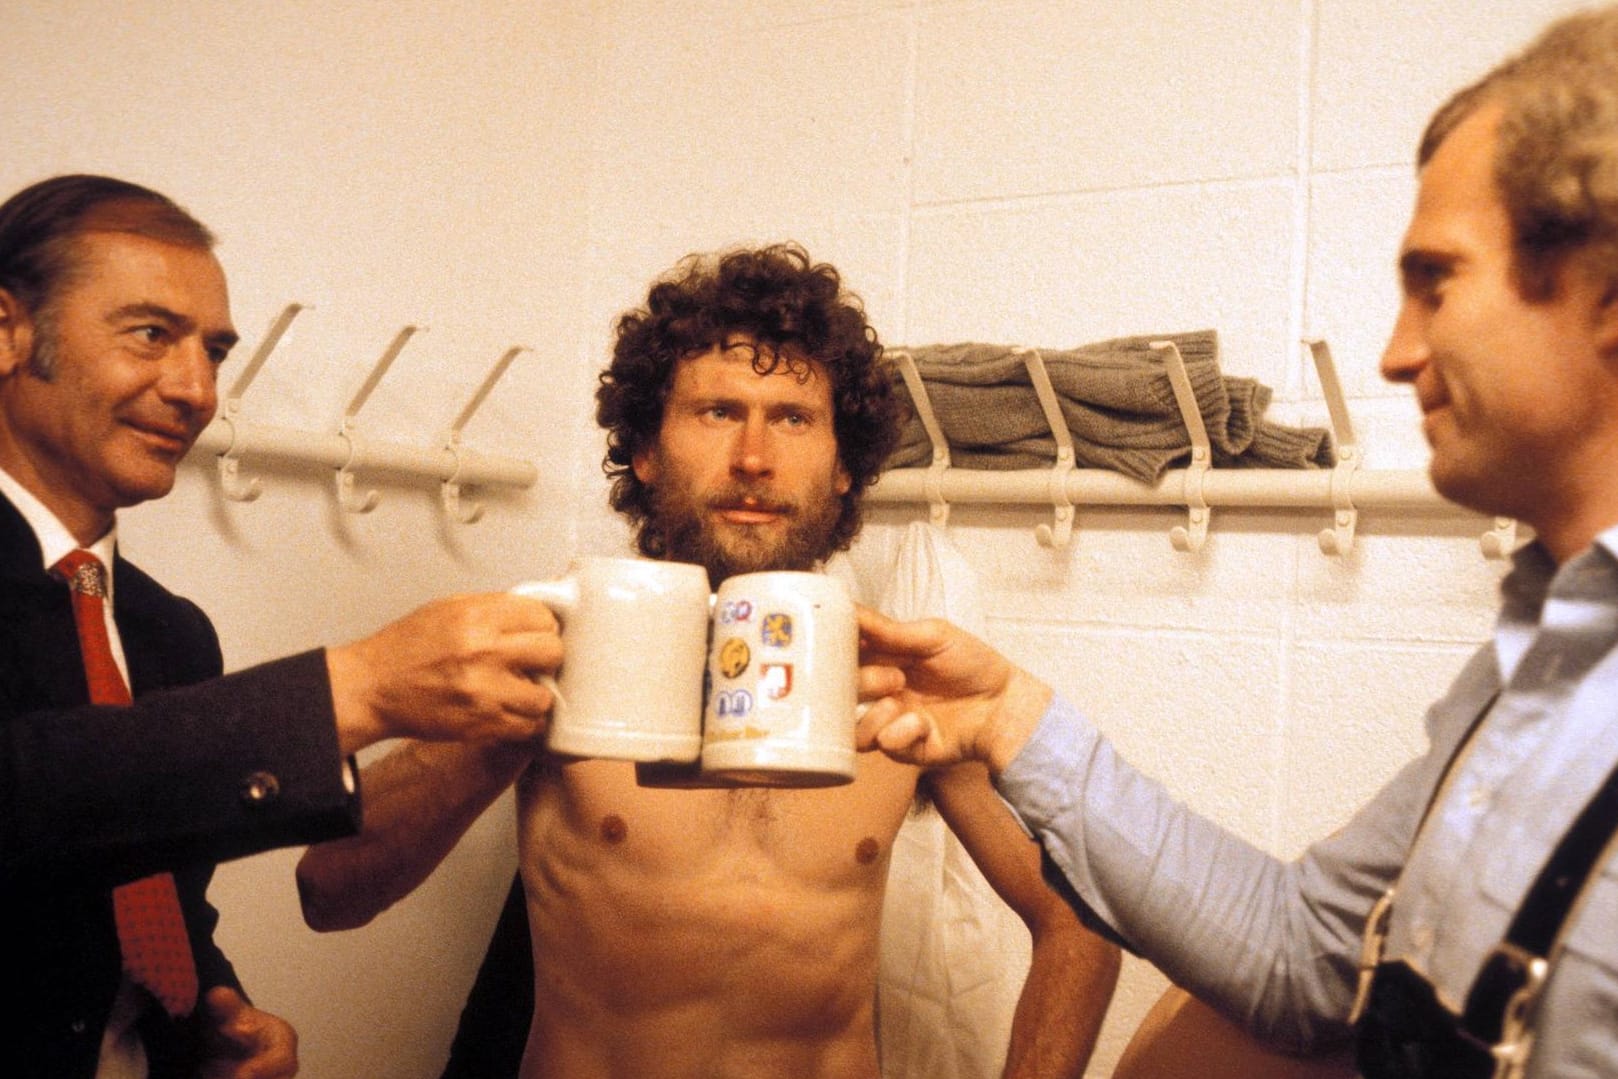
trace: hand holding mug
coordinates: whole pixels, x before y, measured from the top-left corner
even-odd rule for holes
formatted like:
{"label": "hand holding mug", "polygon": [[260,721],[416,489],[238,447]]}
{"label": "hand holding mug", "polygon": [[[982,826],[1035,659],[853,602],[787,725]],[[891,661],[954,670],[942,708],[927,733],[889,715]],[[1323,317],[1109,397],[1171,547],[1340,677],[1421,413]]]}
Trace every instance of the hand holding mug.
{"label": "hand holding mug", "polygon": [[940,619],[902,623],[863,607],[858,611],[861,642],[861,681],[869,690],[889,688],[889,694],[871,703],[857,723],[857,743],[862,750],[878,749],[899,762],[930,766],[947,765],[970,759],[984,761],[996,775],[1015,757],[1030,736],[1051,699],[1051,688],[1011,663],[981,640]]}
{"label": "hand holding mug", "polygon": [[544,731],[552,693],[535,681],[536,676],[556,669],[563,653],[555,619],[543,605],[505,594],[455,596],[430,603],[363,640],[327,649],[326,657],[341,745],[345,754],[386,738],[409,737],[433,741],[493,742],[530,740]]}

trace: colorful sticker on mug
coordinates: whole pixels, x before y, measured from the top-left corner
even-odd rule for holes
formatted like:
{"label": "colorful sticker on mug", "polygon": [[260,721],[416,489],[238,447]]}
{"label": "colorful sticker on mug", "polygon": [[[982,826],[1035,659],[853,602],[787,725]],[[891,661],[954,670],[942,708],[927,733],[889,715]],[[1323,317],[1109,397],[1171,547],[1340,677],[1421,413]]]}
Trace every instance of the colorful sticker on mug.
{"label": "colorful sticker on mug", "polygon": [[718,654],[718,669],[724,677],[733,679],[739,677],[748,667],[750,660],[750,649],[742,638],[730,638],[722,645]]}
{"label": "colorful sticker on mug", "polygon": [[790,694],[792,687],[792,664],[784,664],[762,663],[760,669],[758,687],[761,697],[771,700],[782,700]]}
{"label": "colorful sticker on mug", "polygon": [[761,628],[761,635],[764,644],[769,647],[783,648],[791,645],[793,637],[793,624],[791,614],[776,612],[765,615]]}
{"label": "colorful sticker on mug", "polygon": [[719,613],[719,622],[725,625],[750,622],[753,611],[752,603],[746,599],[728,601],[721,606]]}
{"label": "colorful sticker on mug", "polygon": [[715,699],[715,714],[720,719],[740,719],[750,714],[753,708],[752,694],[745,690],[733,690],[719,693]]}

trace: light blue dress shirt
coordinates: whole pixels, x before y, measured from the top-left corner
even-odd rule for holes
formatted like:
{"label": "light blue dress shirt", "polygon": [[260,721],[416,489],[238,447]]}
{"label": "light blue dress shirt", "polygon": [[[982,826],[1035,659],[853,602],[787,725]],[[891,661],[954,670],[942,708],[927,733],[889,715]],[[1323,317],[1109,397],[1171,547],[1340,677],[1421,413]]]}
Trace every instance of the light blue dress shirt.
{"label": "light blue dress shirt", "polygon": [[[1377,898],[1398,882],[1384,958],[1403,960],[1433,983],[1443,1001],[1459,1012],[1486,954],[1500,939],[1545,859],[1618,761],[1618,527],[1559,569],[1536,543],[1521,550],[1502,586],[1503,604],[1496,631],[1427,714],[1429,751],[1400,771],[1347,825],[1288,864],[1198,816],[1121,759],[1100,733],[1066,701],[1054,700],[1028,744],[998,779],[998,786],[1084,903],[1166,974],[1267,1039],[1292,1048],[1325,1047],[1346,1039],[1365,920]],[[1618,851],[1609,847],[1567,923],[1538,1010],[1527,1074],[1535,1079],[1618,1076]],[[1417,828],[1458,744],[1485,708],[1489,712],[1460,756],[1418,839]]]}

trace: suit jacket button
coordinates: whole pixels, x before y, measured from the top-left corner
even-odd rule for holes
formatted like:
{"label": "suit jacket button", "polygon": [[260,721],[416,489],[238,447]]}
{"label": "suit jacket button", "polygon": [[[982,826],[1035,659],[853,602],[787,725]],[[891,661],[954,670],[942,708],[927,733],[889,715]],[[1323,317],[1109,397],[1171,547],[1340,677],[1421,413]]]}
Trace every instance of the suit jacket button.
{"label": "suit jacket button", "polygon": [[263,771],[251,773],[244,781],[241,792],[241,798],[244,804],[250,808],[266,807],[274,803],[279,797],[279,782],[273,774]]}

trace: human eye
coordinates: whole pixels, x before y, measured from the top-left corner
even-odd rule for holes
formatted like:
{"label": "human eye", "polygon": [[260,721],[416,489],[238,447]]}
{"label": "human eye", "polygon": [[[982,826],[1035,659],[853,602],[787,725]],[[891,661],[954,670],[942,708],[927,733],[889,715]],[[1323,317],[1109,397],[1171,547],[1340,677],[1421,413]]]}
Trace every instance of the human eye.
{"label": "human eye", "polygon": [[127,328],[126,334],[133,342],[134,349],[142,354],[157,355],[171,344],[174,336],[169,327],[161,323],[144,322],[134,324]]}
{"label": "human eye", "polygon": [[1451,266],[1444,260],[1412,254],[1401,260],[1400,266],[1402,287],[1406,295],[1413,299],[1431,306],[1436,306],[1441,301],[1444,287],[1452,275]]}
{"label": "human eye", "polygon": [[237,343],[237,336],[233,333],[202,334],[201,341],[205,353],[211,364],[217,368],[227,360]]}

